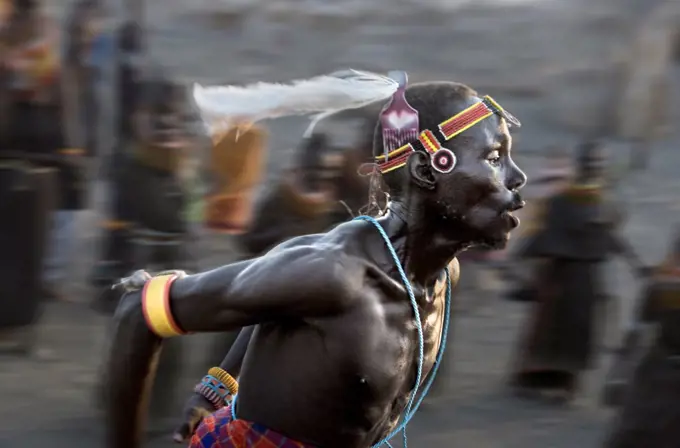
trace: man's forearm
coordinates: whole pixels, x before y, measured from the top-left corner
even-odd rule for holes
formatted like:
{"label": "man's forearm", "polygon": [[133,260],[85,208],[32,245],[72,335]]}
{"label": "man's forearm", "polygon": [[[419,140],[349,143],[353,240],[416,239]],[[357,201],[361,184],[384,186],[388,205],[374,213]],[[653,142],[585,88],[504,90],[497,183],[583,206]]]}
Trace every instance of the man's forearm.
{"label": "man's forearm", "polygon": [[226,371],[234,377],[239,377],[243,361],[251,338],[255,328],[255,324],[251,326],[241,329],[237,338],[220,365],[220,368]]}

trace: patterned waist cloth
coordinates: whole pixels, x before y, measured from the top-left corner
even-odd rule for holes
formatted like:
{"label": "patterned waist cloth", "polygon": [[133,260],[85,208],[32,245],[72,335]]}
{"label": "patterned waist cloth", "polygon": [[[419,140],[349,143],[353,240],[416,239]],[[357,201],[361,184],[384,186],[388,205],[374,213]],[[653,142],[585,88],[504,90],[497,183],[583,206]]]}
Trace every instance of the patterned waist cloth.
{"label": "patterned waist cloth", "polygon": [[267,428],[262,425],[239,419],[233,420],[230,406],[221,409],[203,419],[192,438],[188,448],[313,448],[312,446],[295,441]]}

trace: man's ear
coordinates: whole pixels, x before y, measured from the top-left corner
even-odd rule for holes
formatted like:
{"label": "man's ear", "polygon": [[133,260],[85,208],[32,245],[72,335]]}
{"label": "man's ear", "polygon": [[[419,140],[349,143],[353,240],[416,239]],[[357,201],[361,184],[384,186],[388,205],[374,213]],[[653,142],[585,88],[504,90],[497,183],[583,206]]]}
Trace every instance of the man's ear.
{"label": "man's ear", "polygon": [[436,186],[436,180],[431,167],[429,155],[426,154],[420,151],[416,151],[409,157],[407,165],[411,179],[418,187],[429,190],[434,190]]}

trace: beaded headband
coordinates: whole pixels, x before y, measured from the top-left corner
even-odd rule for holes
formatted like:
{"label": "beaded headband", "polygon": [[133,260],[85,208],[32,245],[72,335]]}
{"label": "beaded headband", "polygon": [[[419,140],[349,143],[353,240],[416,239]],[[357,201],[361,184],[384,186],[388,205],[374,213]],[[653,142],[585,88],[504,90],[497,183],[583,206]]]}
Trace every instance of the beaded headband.
{"label": "beaded headband", "polygon": [[[359,170],[360,174],[369,175],[375,168],[383,174],[395,170],[404,166],[412,153],[416,151],[414,144],[416,140],[420,142],[422,146],[431,156],[431,162],[434,169],[442,173],[450,173],[456,165],[456,158],[452,151],[442,147],[434,132],[427,129],[419,133],[419,113],[406,101],[405,92],[407,84],[407,76],[405,72],[391,72],[387,75],[399,83],[399,87],[388,104],[382,110],[380,120],[382,127],[382,131],[384,154],[375,158],[375,163],[362,165]],[[481,101],[469,107],[439,124],[437,131],[444,140],[449,140],[494,114],[504,118],[510,126],[520,127],[521,123],[512,115],[506,111],[494,100],[489,96],[484,96]]]}

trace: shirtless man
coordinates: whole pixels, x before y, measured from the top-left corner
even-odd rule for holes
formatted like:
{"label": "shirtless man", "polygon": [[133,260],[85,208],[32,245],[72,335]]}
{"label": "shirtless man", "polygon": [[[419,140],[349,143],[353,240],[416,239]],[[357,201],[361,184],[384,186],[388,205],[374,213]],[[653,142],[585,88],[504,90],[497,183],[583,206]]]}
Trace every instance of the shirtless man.
{"label": "shirtless man", "polygon": [[[245,439],[261,430],[259,438],[286,440],[281,446],[309,446],[365,448],[378,443],[395,428],[416,384],[420,345],[417,329],[421,324],[424,345],[421,381],[428,377],[439,349],[444,321],[444,294],[433,294],[436,282],[441,285],[447,265],[454,285],[458,277],[457,253],[476,244],[503,247],[519,221],[510,214],[524,205],[518,193],[527,178],[512,160],[508,121],[517,122],[488,97],[483,100],[467,87],[451,82],[412,85],[401,98],[396,94],[383,116],[400,101],[419,114],[414,138],[398,142],[403,127],[386,139],[382,123],[377,126],[374,142],[375,162],[390,190],[391,200],[387,212],[377,222],[355,221],[342,224],[327,233],[300,237],[279,245],[264,256],[195,275],[153,278],[138,272],[130,282],[115,316],[115,327],[108,364],[108,447],[113,448],[135,448],[140,446],[140,416],[143,411],[144,385],[153,373],[152,363],[164,337],[187,332],[222,332],[256,324],[241,371],[235,420],[216,427],[200,425],[191,446],[252,447]],[[213,416],[218,419],[231,415],[227,406]],[[200,437],[213,437],[213,443],[206,446]],[[417,303],[417,314],[411,304],[409,289]],[[409,284],[402,283],[401,266]]]}

